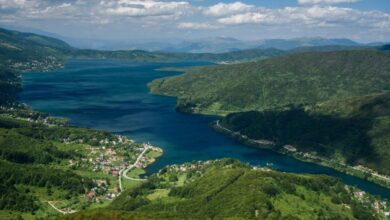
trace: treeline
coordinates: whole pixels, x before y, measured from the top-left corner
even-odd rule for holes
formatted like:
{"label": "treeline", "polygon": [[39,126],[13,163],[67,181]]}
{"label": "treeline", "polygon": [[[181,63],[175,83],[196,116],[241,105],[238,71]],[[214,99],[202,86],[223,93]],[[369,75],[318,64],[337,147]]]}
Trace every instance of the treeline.
{"label": "treeline", "polygon": [[36,211],[39,207],[36,201],[37,200],[34,196],[26,194],[25,192],[21,192],[12,184],[8,182],[2,182],[4,181],[0,182],[0,210],[12,210],[24,212],[31,212]]}
{"label": "treeline", "polygon": [[94,183],[90,180],[84,178],[70,171],[65,171],[44,166],[36,165],[24,165],[10,162],[0,161],[0,176],[3,183],[12,185],[19,184],[35,186],[41,187],[45,187],[49,186],[56,187],[76,193],[84,193],[86,189],[94,186]]}
{"label": "treeline", "polygon": [[10,161],[18,163],[32,163],[47,164],[61,160],[66,159],[72,158],[75,154],[58,150],[53,144],[52,142],[45,140],[35,139],[21,134],[11,129],[4,129],[0,128],[0,158]]}
{"label": "treeline", "polygon": [[49,167],[34,165],[25,165],[3,161],[0,160],[0,177],[1,181],[0,186],[0,209],[11,210],[23,212],[33,212],[39,209],[39,200],[35,196],[31,195],[27,187],[22,187],[26,190],[16,188],[15,185],[46,187],[49,191],[53,186],[68,191],[72,194],[80,194],[85,193],[87,189],[94,187],[95,183],[90,179],[79,176],[72,172],[55,169]]}

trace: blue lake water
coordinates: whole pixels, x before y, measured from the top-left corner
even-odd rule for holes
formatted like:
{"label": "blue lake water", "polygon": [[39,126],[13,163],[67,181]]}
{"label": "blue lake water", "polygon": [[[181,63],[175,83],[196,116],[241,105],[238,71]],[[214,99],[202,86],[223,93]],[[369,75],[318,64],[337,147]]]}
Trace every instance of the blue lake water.
{"label": "blue lake water", "polygon": [[301,162],[290,157],[278,154],[268,150],[264,150],[247,147],[221,134],[215,132],[207,125],[217,117],[183,114],[175,111],[175,98],[150,95],[146,84],[154,79],[179,74],[175,72],[163,72],[154,70],[161,67],[201,65],[206,63],[141,64],[136,64],[119,61],[85,60],[72,60],[67,63],[64,69],[46,73],[31,73],[23,74],[23,91],[21,95],[22,100],[38,111],[47,112],[55,116],[65,117],[70,119],[73,125],[104,130],[127,136],[139,142],[149,142],[164,149],[164,155],[148,168],[148,172],[152,173],[169,164],[189,162],[196,160],[206,160],[230,157],[235,158],[247,163],[264,166],[268,163],[273,163],[273,168],[286,172],[325,174],[340,178],[347,184],[354,185],[370,193],[390,198],[390,190],[364,180],[343,174],[334,170],[309,163]]}

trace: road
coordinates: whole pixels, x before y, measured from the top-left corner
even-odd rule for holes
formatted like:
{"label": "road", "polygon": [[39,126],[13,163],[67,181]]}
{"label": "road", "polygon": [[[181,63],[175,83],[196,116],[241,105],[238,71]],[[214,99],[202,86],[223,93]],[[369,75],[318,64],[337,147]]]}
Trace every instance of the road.
{"label": "road", "polygon": [[138,157],[136,161],[131,165],[127,167],[128,168],[123,171],[123,177],[129,180],[142,181],[146,181],[146,179],[142,179],[134,178],[127,176],[127,173],[136,166],[136,164],[140,162],[140,161],[144,155],[149,149],[149,145],[145,145],[144,144],[145,148],[142,152]]}
{"label": "road", "polygon": [[64,215],[69,214],[76,213],[76,211],[74,210],[68,209],[68,211],[64,211],[60,209],[55,206],[53,201],[48,201],[48,204],[54,209],[60,213]]}
{"label": "road", "polygon": [[[386,181],[390,181],[390,178],[386,176],[378,174],[379,173],[369,172],[365,171],[367,170],[356,168],[357,167],[348,166],[351,167],[356,170],[357,170],[361,172],[368,173],[378,178],[380,178]],[[234,132],[220,125],[220,121],[218,119],[216,122],[216,127],[218,127],[218,128],[228,132],[230,133],[234,133]],[[261,140],[251,140],[258,143],[259,141],[263,141]],[[266,144],[274,144],[276,143],[270,142]],[[320,160],[327,161],[327,159],[326,159],[322,159]],[[261,142],[260,144],[262,144]],[[318,159],[317,157],[316,159]]]}
{"label": "road", "polygon": [[218,119],[216,122],[216,126],[219,128],[231,133],[235,133],[234,132],[220,125],[220,121]]}
{"label": "road", "polygon": [[128,166],[127,168],[123,168],[119,173],[119,186],[120,192],[123,192],[122,179],[123,176],[125,179],[137,181],[145,181],[148,179],[142,179],[134,178],[127,176],[127,173],[136,166],[136,164],[140,162],[140,161],[144,155],[149,149],[149,145],[144,144],[146,145],[144,145],[145,148],[137,158],[137,159],[133,164]]}

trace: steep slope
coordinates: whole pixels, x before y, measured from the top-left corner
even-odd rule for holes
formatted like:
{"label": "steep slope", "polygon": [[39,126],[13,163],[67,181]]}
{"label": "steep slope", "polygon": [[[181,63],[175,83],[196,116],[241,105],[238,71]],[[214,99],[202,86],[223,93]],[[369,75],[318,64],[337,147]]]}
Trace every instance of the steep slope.
{"label": "steep slope", "polygon": [[[261,169],[255,169],[232,160],[222,160],[168,167],[151,177],[149,181],[137,188],[125,192],[111,204],[111,208],[122,212],[122,216],[127,216],[124,211],[131,212],[136,216],[144,213],[152,217],[150,219],[163,219],[167,218],[174,219],[378,219],[379,215],[372,215],[373,211],[370,205],[366,207],[353,196],[352,189],[345,186],[335,179],[323,176],[287,174]],[[72,215],[65,219],[94,219],[103,219],[110,211],[101,210]]]}
{"label": "steep slope", "polygon": [[74,50],[69,45],[62,41],[57,39],[34,34],[7,30],[0,28],[0,68],[3,66],[17,70],[25,70],[29,71],[42,70],[46,70],[60,67],[65,59],[64,51]]}
{"label": "steep slope", "polygon": [[0,28],[0,32],[1,46],[4,47],[14,47],[22,49],[27,49],[34,46],[48,47],[52,48],[65,49],[71,49],[71,47],[65,42],[55,38],[39,35],[31,33],[26,33],[15,31],[8,30],[6,29]]}
{"label": "steep slope", "polygon": [[276,143],[275,150],[279,150],[286,145],[292,145],[300,152],[315,152],[317,156],[328,158],[330,160],[334,160],[341,164],[362,165],[378,171],[383,174],[390,175],[390,163],[388,159],[390,156],[389,140],[390,134],[389,126],[390,118],[390,94],[382,94],[335,101],[330,101],[312,106],[306,106],[306,108],[295,108],[281,111],[249,112],[231,114],[221,120],[221,125],[234,132],[239,132],[251,139],[258,140],[270,140]]}

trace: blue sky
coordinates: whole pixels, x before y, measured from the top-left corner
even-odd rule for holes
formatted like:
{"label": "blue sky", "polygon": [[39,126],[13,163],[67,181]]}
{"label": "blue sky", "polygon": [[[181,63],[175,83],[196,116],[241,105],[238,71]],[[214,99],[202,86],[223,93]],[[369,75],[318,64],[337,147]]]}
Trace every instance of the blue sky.
{"label": "blue sky", "polygon": [[361,42],[383,41],[390,42],[390,0],[243,0],[239,1],[229,0],[0,0],[0,25],[4,26],[23,27],[40,30],[74,38],[115,40],[122,39],[138,41],[180,39],[206,38],[219,36],[236,38],[244,40],[254,40],[274,38],[314,37],[335,38],[348,38]]}

